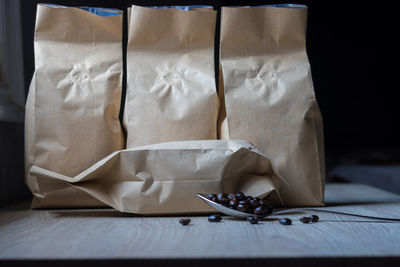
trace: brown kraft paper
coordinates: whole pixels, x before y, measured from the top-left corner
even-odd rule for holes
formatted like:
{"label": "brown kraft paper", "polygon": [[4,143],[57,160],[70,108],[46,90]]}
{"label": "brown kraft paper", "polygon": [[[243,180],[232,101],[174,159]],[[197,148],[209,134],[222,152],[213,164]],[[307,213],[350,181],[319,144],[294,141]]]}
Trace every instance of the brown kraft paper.
{"label": "brown kraft paper", "polygon": [[266,198],[275,204],[279,199],[279,195],[275,192],[283,180],[274,172],[268,159],[252,145],[246,141],[234,140],[200,140],[162,143],[128,149],[115,152],[96,163],[84,171],[74,176],[68,176],[36,166],[31,167],[31,173],[37,177],[40,190],[44,196],[56,187],[64,184],[86,193],[101,202],[122,212],[142,214],[168,214],[216,212],[195,195],[197,193],[242,192],[248,195]]}
{"label": "brown kraft paper", "polygon": [[102,17],[80,9],[38,5],[34,40],[35,56],[35,73],[32,80],[27,100],[25,130],[26,144],[26,183],[34,195],[33,208],[55,207],[83,207],[104,206],[104,204],[88,194],[66,183],[59,183],[47,188],[45,195],[38,186],[36,174],[30,172],[31,167],[42,168],[68,176],[75,176],[114,151],[124,149],[124,140],[119,119],[121,94],[122,54],[122,15],[114,10],[116,16]]}
{"label": "brown kraft paper", "polygon": [[226,117],[219,120],[219,138],[245,139],[252,143],[270,159],[274,168],[288,183],[279,188],[283,202],[288,206],[323,206],[325,175],[322,119],[316,100],[305,45],[307,8],[250,7],[238,8],[223,7],[221,18],[221,33],[220,48]]}
{"label": "brown kraft paper", "polygon": [[216,19],[216,11],[210,9],[192,10],[188,11],[171,8],[165,9],[156,9],[132,6],[128,36],[127,57],[127,89],[124,116],[124,125],[127,131],[127,148],[143,145],[171,141],[217,139],[217,120],[219,108],[219,101],[216,89],[214,63],[214,47]]}

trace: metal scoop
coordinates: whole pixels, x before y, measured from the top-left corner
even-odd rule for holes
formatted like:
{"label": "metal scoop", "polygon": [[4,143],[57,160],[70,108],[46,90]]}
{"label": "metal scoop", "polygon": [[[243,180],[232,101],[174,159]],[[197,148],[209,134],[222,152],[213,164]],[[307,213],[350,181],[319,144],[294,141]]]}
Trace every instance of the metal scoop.
{"label": "metal scoop", "polygon": [[271,211],[256,215],[257,214],[248,213],[240,211],[230,208],[226,207],[221,204],[219,204],[207,198],[206,199],[207,194],[197,193],[196,195],[204,201],[209,205],[220,212],[226,215],[233,216],[233,217],[246,218],[249,216],[253,216],[259,218],[263,218],[268,216],[272,214],[272,209]]}

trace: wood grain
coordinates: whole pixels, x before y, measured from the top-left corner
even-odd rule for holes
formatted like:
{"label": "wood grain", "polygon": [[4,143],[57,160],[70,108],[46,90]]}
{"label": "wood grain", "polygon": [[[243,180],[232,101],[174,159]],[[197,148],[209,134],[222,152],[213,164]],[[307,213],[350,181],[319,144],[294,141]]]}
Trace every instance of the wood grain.
{"label": "wood grain", "polygon": [[[284,215],[272,216],[255,225],[234,218],[224,217],[222,223],[209,223],[206,216],[193,216],[190,226],[181,226],[178,221],[180,217],[148,217],[128,215],[109,209],[85,210],[30,210],[21,205],[3,209],[0,214],[0,259],[174,259],[221,259],[299,257],[388,257],[400,257],[400,251],[400,223],[374,220],[321,212],[314,212],[321,218],[320,222],[312,224],[303,224],[297,220],[311,212],[291,211]],[[379,205],[384,213],[387,204],[391,212],[400,214],[400,203],[393,204],[389,201],[400,201],[400,197],[368,186],[358,185],[328,185],[326,189],[331,202],[338,206],[330,205],[326,208],[352,207],[353,211],[369,211],[376,214],[380,211],[370,205]],[[278,219],[284,216],[291,218],[294,225],[284,226],[279,224]],[[343,205],[349,200],[353,201],[357,199],[358,204]],[[365,208],[361,202],[363,198],[366,204]]]}

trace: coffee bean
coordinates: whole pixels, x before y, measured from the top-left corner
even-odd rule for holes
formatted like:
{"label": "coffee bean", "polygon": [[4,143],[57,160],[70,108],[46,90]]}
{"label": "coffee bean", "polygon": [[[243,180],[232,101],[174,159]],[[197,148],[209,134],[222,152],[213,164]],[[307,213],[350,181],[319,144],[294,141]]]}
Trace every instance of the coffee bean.
{"label": "coffee bean", "polygon": [[236,192],[236,196],[239,201],[247,199],[246,198],[246,197],[242,192],[238,192],[237,194]]}
{"label": "coffee bean", "polygon": [[256,224],[260,221],[259,220],[256,216],[248,216],[247,219],[248,222],[252,224]]}
{"label": "coffee bean", "polygon": [[252,199],[249,201],[249,205],[252,207],[256,207],[260,205],[259,204],[256,200]]}
{"label": "coffee bean", "polygon": [[253,200],[257,202],[257,203],[261,201],[261,199],[257,197],[253,197]]}
{"label": "coffee bean", "polygon": [[221,201],[221,199],[228,197],[227,196],[227,194],[225,193],[219,193],[217,196],[218,200]]}
{"label": "coffee bean", "polygon": [[210,200],[212,200],[215,196],[216,198],[216,194],[209,194],[205,197]]}
{"label": "coffee bean", "polygon": [[291,225],[292,224],[292,220],[288,218],[283,218],[279,220],[279,223],[283,225]]}
{"label": "coffee bean", "polygon": [[236,208],[238,204],[238,201],[234,199],[232,199],[231,201],[230,199],[229,206],[229,207]]}
{"label": "coffee bean", "polygon": [[257,197],[249,196],[245,196],[243,192],[239,192],[234,194],[232,193],[228,194],[224,193],[212,194],[208,194],[207,198],[211,200],[216,203],[220,204],[231,209],[235,209],[242,212],[259,215],[267,215],[271,214],[273,210],[273,206],[269,203]]}
{"label": "coffee bean", "polygon": [[189,218],[183,218],[179,220],[179,224],[180,223],[183,225],[188,225],[191,221],[191,219]]}
{"label": "coffee bean", "polygon": [[208,221],[211,222],[220,222],[222,219],[222,217],[218,215],[212,215],[208,217]]}
{"label": "coffee bean", "polygon": [[228,194],[227,198],[231,200],[237,200],[237,198],[235,194]]}
{"label": "coffee bean", "polygon": [[311,218],[309,217],[303,217],[299,219],[302,223],[309,223],[311,220]]}
{"label": "coffee bean", "polygon": [[261,205],[257,207],[253,210],[253,212],[254,214],[259,215],[264,213],[265,212],[264,208],[265,207]]}
{"label": "coffee bean", "polygon": [[239,203],[236,208],[238,211],[246,212],[248,208],[247,205]]}
{"label": "coffee bean", "polygon": [[242,200],[241,202],[240,200],[238,204],[242,204],[243,205],[248,206],[249,202],[246,200]]}
{"label": "coffee bean", "polygon": [[319,221],[319,217],[316,215],[311,215],[310,218],[311,221],[314,222],[318,222]]}
{"label": "coffee bean", "polygon": [[220,204],[222,204],[228,206],[230,205],[228,205],[230,201],[230,199],[228,199],[227,197],[225,198],[218,199]]}

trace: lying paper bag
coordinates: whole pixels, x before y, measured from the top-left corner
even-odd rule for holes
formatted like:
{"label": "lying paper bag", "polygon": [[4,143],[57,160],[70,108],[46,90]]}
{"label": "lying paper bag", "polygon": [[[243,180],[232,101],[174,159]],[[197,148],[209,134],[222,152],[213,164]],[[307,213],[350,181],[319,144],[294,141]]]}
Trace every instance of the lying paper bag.
{"label": "lying paper bag", "polygon": [[141,214],[164,214],[212,212],[211,208],[195,195],[195,193],[242,192],[246,194],[262,198],[268,195],[271,202],[275,203],[280,199],[272,194],[281,183],[280,177],[275,174],[268,159],[249,143],[245,141],[229,140],[207,140],[205,141],[187,141],[163,143],[117,151],[104,158],[86,170],[75,176],[68,176],[36,166],[31,167],[31,173],[38,178],[38,184],[42,197],[46,197],[47,193],[66,184],[90,195],[96,199],[120,211]]}
{"label": "lying paper bag", "polygon": [[[49,5],[38,5],[36,23],[34,44],[35,52],[35,71],[29,91],[26,107],[25,137],[26,153],[26,171],[33,165],[66,175],[74,176],[114,151],[124,149],[124,141],[119,116],[121,97],[122,53],[122,16],[120,11],[90,8],[83,9]],[[26,182],[34,195],[41,197],[33,201],[33,207],[79,207],[102,206],[103,204],[87,194],[67,184],[60,185],[47,192],[44,199],[37,184],[36,176],[31,173],[26,173]]]}
{"label": "lying paper bag", "polygon": [[309,62],[307,57],[305,44],[307,7],[299,5],[279,5],[274,7],[251,7],[237,8],[223,7],[221,17],[221,37],[220,44],[224,94],[221,99],[225,101],[226,121],[222,117],[219,123],[221,138],[244,139],[251,142],[270,158],[275,169],[290,185],[283,185],[280,191],[284,203],[289,206],[323,206],[325,173],[322,119],[314,93]]}
{"label": "lying paper bag", "polygon": [[124,124],[127,131],[127,148],[138,146],[170,141],[216,139],[217,131],[216,127],[219,107],[219,101],[216,89],[214,62],[214,47],[216,20],[216,11],[207,8],[197,9],[178,7],[158,9],[132,6],[128,36],[127,57],[127,88],[124,112]]}

